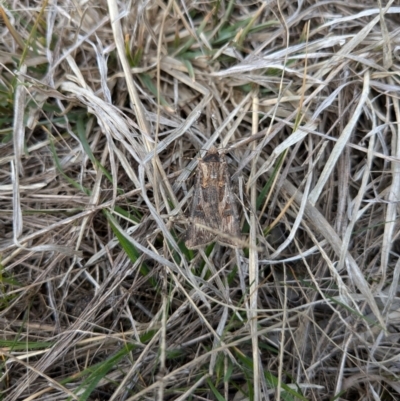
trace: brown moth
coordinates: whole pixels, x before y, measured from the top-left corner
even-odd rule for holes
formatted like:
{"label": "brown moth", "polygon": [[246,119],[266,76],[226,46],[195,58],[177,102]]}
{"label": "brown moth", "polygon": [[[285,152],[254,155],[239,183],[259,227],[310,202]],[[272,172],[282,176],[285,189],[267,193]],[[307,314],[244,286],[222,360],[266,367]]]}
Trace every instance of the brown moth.
{"label": "brown moth", "polygon": [[224,154],[219,154],[217,149],[213,146],[199,162],[196,173],[196,179],[191,212],[190,225],[187,231],[185,244],[188,249],[197,249],[217,240],[221,244],[233,247],[237,247],[240,240],[239,218],[234,197],[231,189],[230,178]]}

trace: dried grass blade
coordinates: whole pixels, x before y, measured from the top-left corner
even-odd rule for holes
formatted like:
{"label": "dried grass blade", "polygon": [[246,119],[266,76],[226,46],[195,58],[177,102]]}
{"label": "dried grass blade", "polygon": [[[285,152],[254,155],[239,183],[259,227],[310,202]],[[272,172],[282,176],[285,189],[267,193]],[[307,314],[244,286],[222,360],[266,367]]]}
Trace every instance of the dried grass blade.
{"label": "dried grass blade", "polygon": [[332,150],[332,151],[320,176],[318,181],[314,188],[311,192],[308,199],[310,204],[314,206],[318,199],[337,162],[349,140],[350,137],[358,121],[365,103],[368,97],[370,88],[369,81],[370,76],[368,70],[364,76],[364,84],[360,99],[356,108],[350,120],[344,129],[340,137]]}

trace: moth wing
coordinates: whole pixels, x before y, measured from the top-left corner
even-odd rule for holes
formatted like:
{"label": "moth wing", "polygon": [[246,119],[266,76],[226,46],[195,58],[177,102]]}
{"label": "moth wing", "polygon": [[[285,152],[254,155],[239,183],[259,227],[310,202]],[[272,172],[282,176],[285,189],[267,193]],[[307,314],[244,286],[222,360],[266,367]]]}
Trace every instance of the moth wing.
{"label": "moth wing", "polygon": [[193,198],[192,209],[190,223],[189,227],[186,233],[186,237],[185,244],[188,249],[197,249],[205,246],[212,242],[216,239],[217,235],[213,232],[204,228],[200,227],[199,224],[203,226],[209,226],[209,222],[206,221],[206,216],[209,215],[209,204],[204,201],[200,184],[199,185],[199,181],[195,187],[196,189]]}
{"label": "moth wing", "polygon": [[232,247],[238,247],[238,242],[241,238],[241,234],[239,224],[239,217],[236,204],[235,198],[232,192],[230,184],[230,180],[228,175],[225,170],[225,174],[224,185],[220,189],[220,204],[221,226],[220,230],[222,235],[218,235],[218,240],[221,244]]}

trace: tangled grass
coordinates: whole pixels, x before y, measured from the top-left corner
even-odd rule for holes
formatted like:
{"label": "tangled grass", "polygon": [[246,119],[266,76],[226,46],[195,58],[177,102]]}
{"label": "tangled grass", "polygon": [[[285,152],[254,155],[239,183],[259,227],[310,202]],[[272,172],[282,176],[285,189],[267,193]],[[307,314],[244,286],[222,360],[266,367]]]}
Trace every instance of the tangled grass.
{"label": "tangled grass", "polygon": [[[394,1],[368,1],[162,2],[83,2],[1,3],[0,85],[1,123],[0,184],[1,400],[334,400],[398,400],[400,396],[399,373],[399,263],[400,125],[399,89],[400,9]],[[213,144],[226,153],[241,221],[242,242],[236,249],[214,243],[200,250],[188,250],[184,245],[197,162]]]}

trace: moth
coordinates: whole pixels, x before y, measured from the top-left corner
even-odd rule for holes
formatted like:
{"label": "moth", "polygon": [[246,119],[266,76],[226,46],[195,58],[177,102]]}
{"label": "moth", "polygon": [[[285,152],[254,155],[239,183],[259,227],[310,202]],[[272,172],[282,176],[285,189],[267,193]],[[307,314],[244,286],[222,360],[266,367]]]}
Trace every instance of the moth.
{"label": "moth", "polygon": [[187,231],[185,244],[188,249],[197,249],[205,246],[212,242],[217,241],[221,244],[236,248],[240,237],[239,219],[235,201],[230,184],[230,178],[224,153],[220,155],[217,149],[213,146],[199,162],[196,173],[196,178],[189,227]]}

